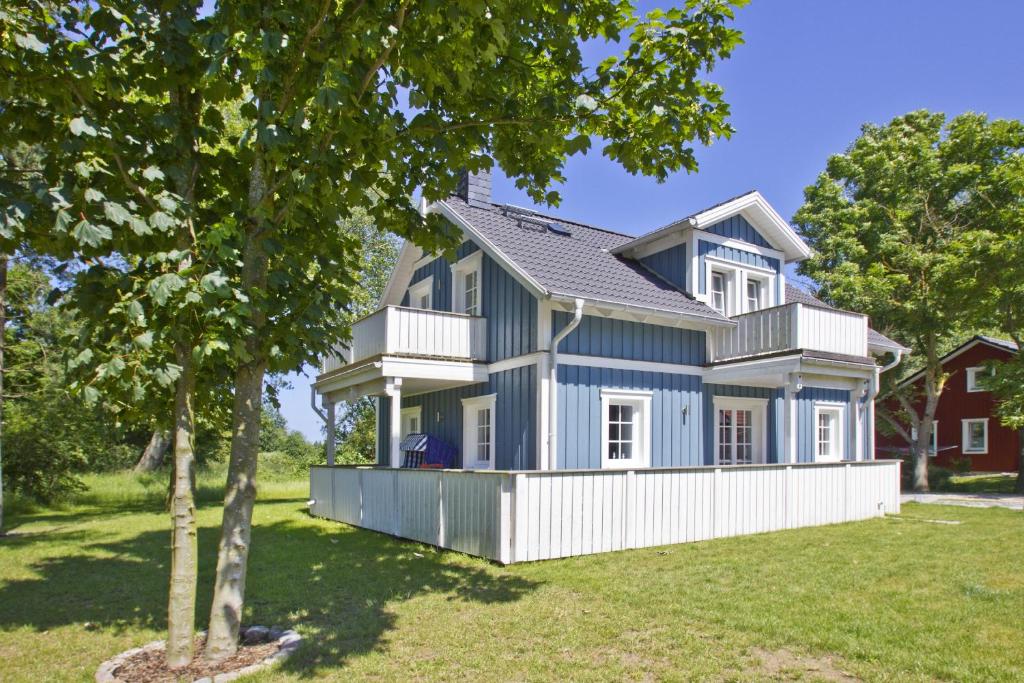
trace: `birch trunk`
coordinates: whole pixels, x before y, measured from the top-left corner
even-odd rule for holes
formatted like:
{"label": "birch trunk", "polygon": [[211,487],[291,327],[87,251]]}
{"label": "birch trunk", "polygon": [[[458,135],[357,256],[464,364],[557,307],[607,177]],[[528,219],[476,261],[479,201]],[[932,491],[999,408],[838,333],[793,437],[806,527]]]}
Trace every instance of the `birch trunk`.
{"label": "birch trunk", "polygon": [[154,430],[148,443],[134,469],[134,473],[143,473],[152,472],[160,468],[164,461],[166,453],[171,443],[171,435],[167,432],[160,429]]}
{"label": "birch trunk", "polygon": [[194,634],[197,570],[197,535],[196,512],[193,492],[195,460],[194,449],[194,406],[195,370],[188,344],[179,344],[176,350],[176,359],[182,370],[177,384],[174,409],[175,417],[173,487],[171,499],[172,534],[171,569],[168,611],[168,637],[166,651],[166,664],[171,669],[187,666],[192,660],[194,652]]}
{"label": "birch trunk", "polygon": [[[250,548],[252,515],[256,492],[255,482],[258,454],[263,385],[267,364],[266,353],[261,346],[262,329],[266,323],[265,313],[257,307],[251,318],[252,326],[245,344],[251,360],[236,371],[231,454],[227,481],[216,577],[205,654],[207,661],[219,662],[237,652],[243,608],[248,555]],[[268,257],[263,248],[266,226],[261,219],[252,219],[247,228],[243,250],[242,285],[246,292],[267,287]],[[265,196],[266,180],[262,163],[258,158],[250,173],[249,206],[255,216]]]}

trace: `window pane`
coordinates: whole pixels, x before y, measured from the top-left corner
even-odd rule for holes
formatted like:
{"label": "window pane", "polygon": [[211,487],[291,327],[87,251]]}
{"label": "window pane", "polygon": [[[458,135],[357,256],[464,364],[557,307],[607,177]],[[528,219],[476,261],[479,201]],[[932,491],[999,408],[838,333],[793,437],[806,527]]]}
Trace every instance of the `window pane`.
{"label": "window pane", "polygon": [[982,450],[985,446],[985,433],[986,425],[982,422],[973,422],[969,424],[969,446],[971,450]]}
{"label": "window pane", "polygon": [[632,443],[622,443],[620,447],[620,459],[630,459],[632,456]]}

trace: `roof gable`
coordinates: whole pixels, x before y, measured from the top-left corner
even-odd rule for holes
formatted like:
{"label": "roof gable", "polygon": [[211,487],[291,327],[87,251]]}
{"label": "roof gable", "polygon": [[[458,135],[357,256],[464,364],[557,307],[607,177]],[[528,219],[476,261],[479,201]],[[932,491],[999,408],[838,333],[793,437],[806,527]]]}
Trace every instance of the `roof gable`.
{"label": "roof gable", "polygon": [[[976,335],[939,359],[940,365],[945,365],[961,355],[978,346],[983,345],[1007,353],[1017,353],[1019,349],[1014,342],[983,335]],[[925,373],[923,368],[898,383],[900,387],[917,382]]]}
{"label": "roof gable", "polygon": [[[746,223],[763,243],[743,240],[782,252],[787,263],[806,259],[811,253],[809,248],[791,226],[775,210],[759,192],[751,191],[696,213],[622,244],[613,250],[618,254],[628,254],[640,247],[679,231],[694,229],[720,234],[719,230],[728,231],[741,229],[742,223]],[[736,222],[728,228],[730,219],[742,219]]]}

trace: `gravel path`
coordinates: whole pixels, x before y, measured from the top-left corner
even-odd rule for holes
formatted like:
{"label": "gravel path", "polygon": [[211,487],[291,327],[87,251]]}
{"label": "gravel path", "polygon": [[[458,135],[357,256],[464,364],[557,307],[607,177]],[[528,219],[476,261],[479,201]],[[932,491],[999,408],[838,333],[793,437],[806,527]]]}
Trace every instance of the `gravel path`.
{"label": "gravel path", "polygon": [[910,493],[901,495],[902,502],[913,502],[933,504],[954,505],[973,507],[1002,507],[1020,510],[1024,509],[1024,496],[1012,494],[934,493]]}

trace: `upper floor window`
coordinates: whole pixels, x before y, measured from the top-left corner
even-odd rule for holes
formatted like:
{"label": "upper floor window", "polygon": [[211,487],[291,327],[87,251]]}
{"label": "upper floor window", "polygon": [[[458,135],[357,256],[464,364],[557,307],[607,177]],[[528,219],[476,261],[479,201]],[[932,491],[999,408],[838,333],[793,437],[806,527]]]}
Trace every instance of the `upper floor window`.
{"label": "upper floor window", "polygon": [[409,287],[409,305],[412,307],[427,310],[432,309],[433,276],[431,276]]}
{"label": "upper floor window", "polygon": [[481,315],[481,295],[482,251],[477,251],[452,265],[453,286],[452,291],[452,311],[472,315]]}
{"label": "upper floor window", "polygon": [[724,315],[727,315],[727,277],[723,272],[713,271],[711,277],[711,304],[714,309]]}
{"label": "upper floor window", "polygon": [[970,367],[966,369],[966,390],[969,392],[981,392],[986,390],[982,385],[987,368],[980,366]]}
{"label": "upper floor window", "polygon": [[763,306],[763,284],[760,280],[748,278],[746,284],[746,310],[747,312],[760,310]]}

